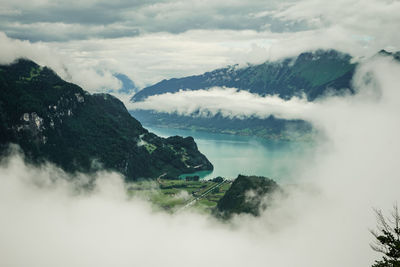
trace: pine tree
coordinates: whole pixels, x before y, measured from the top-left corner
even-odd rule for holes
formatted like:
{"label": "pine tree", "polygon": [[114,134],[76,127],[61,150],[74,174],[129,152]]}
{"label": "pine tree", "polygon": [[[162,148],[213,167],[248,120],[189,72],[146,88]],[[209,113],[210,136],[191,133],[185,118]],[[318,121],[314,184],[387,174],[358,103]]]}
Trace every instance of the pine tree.
{"label": "pine tree", "polygon": [[377,219],[377,230],[371,232],[374,236],[376,240],[373,244],[371,244],[372,249],[383,254],[382,259],[375,262],[371,267],[400,267],[400,216],[397,204],[395,205],[392,212],[390,217],[385,217],[381,210],[375,210],[376,215]]}

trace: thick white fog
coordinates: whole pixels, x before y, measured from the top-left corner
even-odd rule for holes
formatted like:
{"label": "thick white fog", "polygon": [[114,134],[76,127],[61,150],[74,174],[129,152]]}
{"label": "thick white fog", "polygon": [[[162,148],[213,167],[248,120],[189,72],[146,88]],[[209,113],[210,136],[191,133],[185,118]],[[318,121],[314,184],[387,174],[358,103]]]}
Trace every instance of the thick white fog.
{"label": "thick white fog", "polygon": [[[400,65],[386,58],[366,62],[358,71],[354,83],[359,91],[357,95],[344,98],[328,98],[311,105],[298,100],[276,105],[266,113],[309,120],[321,130],[328,139],[320,142],[317,155],[298,171],[298,187],[289,188],[289,197],[284,199],[276,198],[271,207],[258,218],[238,217],[228,224],[220,223],[209,217],[191,212],[186,212],[173,215],[152,211],[149,203],[127,197],[122,179],[118,174],[105,172],[97,173],[96,188],[89,193],[79,189],[79,181],[93,178],[82,175],[68,183],[69,176],[51,165],[38,168],[26,165],[17,153],[1,163],[0,172],[0,266],[272,266],[343,267],[368,266],[379,257],[369,246],[373,239],[369,231],[376,225],[372,207],[388,209],[399,199],[400,177],[399,171],[400,147]],[[248,107],[256,114],[262,114],[262,104],[258,105],[256,111],[251,100]],[[297,104],[295,108],[290,108],[291,103]],[[243,99],[241,110],[246,107]],[[231,95],[237,93],[226,90]]]}

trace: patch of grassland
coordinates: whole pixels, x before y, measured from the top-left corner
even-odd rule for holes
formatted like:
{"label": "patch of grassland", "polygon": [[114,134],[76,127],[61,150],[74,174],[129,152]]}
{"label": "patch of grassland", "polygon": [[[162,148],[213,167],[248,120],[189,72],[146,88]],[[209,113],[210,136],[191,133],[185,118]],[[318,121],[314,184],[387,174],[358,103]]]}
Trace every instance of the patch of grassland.
{"label": "patch of grassland", "polygon": [[30,81],[34,78],[40,75],[40,74],[42,70],[42,68],[40,67],[32,67],[30,71],[30,73],[28,77],[21,77],[22,80],[26,81]]}
{"label": "patch of grassland", "polygon": [[[128,188],[128,191],[131,196],[139,197],[150,201],[154,206],[156,208],[162,209],[171,212],[173,212],[183,207],[190,202],[196,199],[196,201],[192,207],[200,211],[209,212],[216,206],[218,201],[222,198],[225,193],[231,186],[231,181],[226,181],[221,184],[211,181],[197,181],[175,180],[158,179],[157,182],[153,181],[144,181],[131,183]],[[220,185],[209,192],[208,191],[217,185]],[[208,193],[204,196],[202,195]]]}
{"label": "patch of grassland", "polygon": [[155,151],[153,150],[156,150],[157,146],[153,145],[155,144],[145,143],[144,145],[147,151],[151,154]]}

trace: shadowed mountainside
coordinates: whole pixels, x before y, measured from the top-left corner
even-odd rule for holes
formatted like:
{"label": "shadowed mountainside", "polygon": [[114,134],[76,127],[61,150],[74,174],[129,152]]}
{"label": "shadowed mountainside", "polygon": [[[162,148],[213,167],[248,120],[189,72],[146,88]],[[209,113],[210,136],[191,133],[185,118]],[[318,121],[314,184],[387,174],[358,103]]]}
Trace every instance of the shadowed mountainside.
{"label": "shadowed mountainside", "polygon": [[260,211],[265,209],[269,204],[265,202],[265,198],[270,194],[281,189],[274,180],[265,177],[257,176],[249,176],[239,175],[234,181],[231,186],[217,204],[215,214],[223,218],[229,218],[235,214],[247,213],[256,216],[260,215]]}
{"label": "shadowed mountainside", "polygon": [[71,172],[81,171],[88,172],[103,168],[117,171],[125,175],[128,180],[135,180],[139,178],[154,178],[164,174],[168,176],[176,176],[182,173],[188,173],[200,170],[212,170],[213,166],[204,155],[198,151],[197,146],[192,137],[183,138],[178,136],[166,138],[159,137],[143,128],[141,124],[129,114],[122,102],[108,94],[99,94],[91,95],[78,86],[63,80],[47,67],[42,67],[29,60],[21,59],[12,64],[0,66],[0,147],[2,154],[7,153],[7,148],[10,143],[19,144],[28,161],[39,163],[49,161],[56,164],[65,170]]}

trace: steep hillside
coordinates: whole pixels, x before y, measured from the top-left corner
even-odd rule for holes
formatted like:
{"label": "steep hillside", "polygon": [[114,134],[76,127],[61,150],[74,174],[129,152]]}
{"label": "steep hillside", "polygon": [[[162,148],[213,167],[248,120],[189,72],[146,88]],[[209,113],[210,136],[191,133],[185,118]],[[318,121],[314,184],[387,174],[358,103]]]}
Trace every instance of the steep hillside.
{"label": "steep hillside", "polygon": [[28,160],[38,163],[48,160],[71,172],[80,171],[89,172],[103,167],[120,172],[126,176],[128,180],[134,180],[140,178],[154,178],[163,174],[174,176],[184,173],[202,170],[210,170],[214,167],[198,150],[193,138],[172,137],[164,139],[148,132],[140,123],[129,114],[122,102],[108,94],[91,95],[78,86],[64,81],[51,70],[45,67],[41,67],[31,61],[22,59],[11,65],[0,66],[0,150],[4,154],[9,143],[17,143],[25,153]]}
{"label": "steep hillside", "polygon": [[216,213],[224,218],[228,218],[235,214],[246,213],[256,216],[260,215],[260,211],[266,208],[268,204],[265,202],[267,195],[272,193],[280,189],[276,182],[269,178],[257,176],[249,176],[239,175],[234,181],[229,189],[216,205]]}

